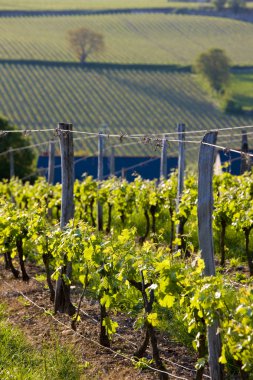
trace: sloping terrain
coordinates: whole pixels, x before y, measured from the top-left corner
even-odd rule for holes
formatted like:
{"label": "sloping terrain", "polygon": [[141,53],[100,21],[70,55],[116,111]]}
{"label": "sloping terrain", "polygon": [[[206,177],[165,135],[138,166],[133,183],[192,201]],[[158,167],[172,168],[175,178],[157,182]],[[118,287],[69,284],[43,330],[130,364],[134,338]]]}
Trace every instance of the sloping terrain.
{"label": "sloping terrain", "polygon": [[[208,97],[198,85],[194,79],[193,74],[150,70],[90,69],[76,65],[43,65],[1,64],[0,69],[0,87],[2,91],[2,112],[10,118],[20,129],[45,129],[56,128],[58,122],[67,121],[73,123],[75,130],[98,133],[106,125],[110,134],[146,134],[175,132],[177,123],[185,123],[188,131],[216,129],[253,124],[253,118],[233,117],[225,116],[209,101]],[[137,143],[126,147],[118,147],[116,153],[120,155],[129,155],[154,153],[154,149],[150,149],[143,143]],[[97,150],[97,144],[96,139],[92,138],[85,140],[85,135],[75,135],[81,139],[76,142],[76,149],[83,152],[95,154]],[[36,143],[49,140],[53,136],[53,132],[31,134]],[[194,133],[188,140],[199,140],[203,134]],[[199,145],[190,142],[187,148],[197,150]],[[111,138],[109,143],[120,144],[119,139]],[[172,143],[171,151],[177,152],[176,143]],[[227,144],[227,136],[219,141]]]}
{"label": "sloping terrain", "polygon": [[67,38],[68,31],[81,27],[85,27],[99,32],[104,36],[105,48],[102,52],[91,55],[87,60],[91,62],[105,62],[129,64],[139,63],[152,64],[166,64],[191,65],[200,53],[214,47],[224,49],[234,65],[252,65],[253,57],[253,49],[249,49],[249,41],[253,40],[253,24],[233,20],[211,17],[164,14],[121,14],[115,15],[44,17],[19,17],[1,18],[0,29],[0,59],[60,61],[78,61],[78,58],[74,56],[68,43]]}

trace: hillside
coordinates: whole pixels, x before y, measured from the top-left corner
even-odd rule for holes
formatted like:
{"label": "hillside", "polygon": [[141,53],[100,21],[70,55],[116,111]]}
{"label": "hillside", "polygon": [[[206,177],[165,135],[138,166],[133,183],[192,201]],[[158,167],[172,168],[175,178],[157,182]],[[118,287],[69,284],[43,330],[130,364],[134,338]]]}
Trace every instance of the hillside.
{"label": "hillside", "polygon": [[67,10],[85,10],[118,9],[128,9],[135,8],[139,9],[144,8],[165,8],[185,6],[194,8],[198,8],[199,4],[195,2],[180,3],[171,1],[163,0],[156,0],[155,2],[152,0],[129,0],[126,2],[119,0],[53,0],[38,0],[34,1],[30,0],[0,0],[0,9],[3,10]]}
{"label": "hillside", "polygon": [[9,59],[18,60],[25,59],[32,60],[77,61],[68,44],[67,37],[67,31],[83,26],[100,32],[104,36],[105,48],[103,52],[89,56],[88,61],[121,63],[172,64],[187,65],[192,64],[198,54],[212,47],[217,47],[225,50],[233,65],[251,65],[253,61],[253,50],[249,48],[248,40],[253,40],[253,24],[221,18],[183,15],[147,14],[122,14],[116,15],[41,17],[2,18],[0,26],[0,60]]}
{"label": "hillside", "polygon": [[[253,52],[248,45],[248,41],[253,38],[253,24],[221,18],[188,15],[145,13],[71,16],[19,17],[2,17],[0,27],[0,84],[1,106],[0,113],[5,115],[21,129],[55,129],[58,122],[65,121],[72,122],[75,130],[96,133],[106,126],[110,134],[139,134],[166,133],[175,132],[177,123],[184,122],[188,131],[209,130],[253,124],[253,116],[243,117],[228,116],[221,113],[190,72],[190,67],[198,54],[212,47],[218,47],[226,51],[233,65],[250,66],[253,61]],[[69,29],[85,26],[93,30],[98,30],[104,35],[106,48],[103,52],[90,56],[86,65],[80,65],[67,44],[66,36]],[[115,153],[119,155],[158,155],[160,147],[155,148],[138,141],[125,139],[122,141],[131,145],[117,147]],[[76,134],[75,148],[77,153],[88,154],[96,154],[97,148],[96,137]],[[203,134],[194,132],[188,139],[188,158],[195,159],[199,148],[198,143]],[[54,132],[32,133],[33,142],[40,143],[54,137]],[[219,142],[224,147],[235,138],[240,146],[240,133],[232,136],[222,133]],[[29,1],[7,3],[30,9]],[[177,154],[177,143],[170,143],[169,154]],[[118,138],[110,138],[106,144],[122,145]],[[92,1],[93,6],[102,6],[102,0]],[[67,6],[67,1],[55,3]],[[249,89],[247,99],[251,100],[251,94]],[[5,7],[0,0],[0,9]]]}
{"label": "hillside", "polygon": [[[4,90],[2,96],[2,112],[17,124],[19,128],[30,129],[40,128],[47,129],[56,127],[59,121],[73,122],[75,130],[90,132],[98,132],[105,124],[109,129],[109,133],[137,134],[166,133],[175,131],[177,123],[184,122],[189,130],[218,129],[252,123],[253,118],[240,118],[224,116],[209,100],[207,96],[197,84],[192,74],[151,70],[111,69],[90,69],[76,65],[39,65],[0,64],[0,88]],[[157,154],[153,149],[149,149],[143,144],[134,144],[130,146],[117,148],[116,154],[130,155],[151,153]],[[85,136],[76,135],[81,138],[76,143],[76,149],[83,152],[96,154],[97,146],[96,139],[83,140]],[[53,135],[53,131],[49,133],[34,133],[32,136],[35,142],[47,141]],[[187,144],[190,151],[199,149],[197,144]],[[119,144],[119,139],[110,138],[109,143]],[[169,151],[177,152],[176,144],[172,144]],[[195,133],[189,140],[199,140]]]}

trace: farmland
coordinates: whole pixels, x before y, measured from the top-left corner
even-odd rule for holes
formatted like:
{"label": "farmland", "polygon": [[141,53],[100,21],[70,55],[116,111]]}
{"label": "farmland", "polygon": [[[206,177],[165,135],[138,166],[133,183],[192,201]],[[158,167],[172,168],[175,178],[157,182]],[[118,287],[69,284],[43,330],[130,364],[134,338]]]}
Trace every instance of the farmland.
{"label": "farmland", "polygon": [[199,54],[209,48],[215,47],[224,49],[231,60],[232,65],[251,65],[253,60],[253,50],[249,48],[248,41],[253,39],[253,24],[233,20],[210,17],[164,14],[122,14],[116,15],[42,17],[2,18],[0,26],[0,59],[23,60],[66,61],[77,61],[67,42],[67,31],[84,26],[93,30],[97,30],[103,34],[105,42],[105,50],[88,57],[88,61],[99,62],[106,62],[130,64],[134,63],[191,65]]}
{"label": "farmland", "polygon": [[52,2],[51,0],[38,0],[35,2],[31,0],[0,0],[0,9],[3,10],[59,10],[66,9],[70,10],[81,9],[86,10],[109,9],[146,8],[160,8],[179,7],[198,8],[199,4],[195,2],[169,2],[165,0],[156,0],[155,3],[151,0],[129,0],[125,2],[118,0],[74,0],[75,1],[67,0],[56,0]]}
{"label": "farmland", "polygon": [[[227,378],[251,379],[253,371],[253,341],[252,284],[253,174],[248,172],[240,176],[234,176],[228,171],[211,178],[216,143],[231,163],[231,148],[240,149],[242,130],[247,125],[249,144],[252,140],[252,71],[253,53],[248,44],[253,38],[253,23],[206,16],[141,12],[110,14],[70,15],[71,10],[123,9],[125,2],[100,0],[84,1],[0,0],[0,10],[13,10],[12,17],[0,16],[0,112],[17,125],[18,131],[8,130],[9,124],[4,121],[0,132],[5,168],[10,167],[10,180],[0,181],[0,323],[9,338],[1,342],[0,377],[9,380],[15,375],[31,379],[35,377],[75,380],[87,379],[118,380],[125,378],[149,380],[174,378],[199,380],[206,376],[216,380]],[[167,178],[152,181],[144,180],[136,174],[132,182],[114,176],[100,181],[84,174],[82,181],[73,181],[72,136],[74,140],[74,155],[95,156],[102,146],[97,144],[97,131],[106,133],[105,148],[115,144],[115,155],[141,155],[159,156],[161,152],[161,134],[167,133],[168,155],[177,155],[178,143],[176,128],[178,123],[186,124],[186,147],[187,169],[196,167],[199,150],[199,176],[190,170],[185,173],[184,186],[180,194],[178,184],[182,183],[176,170]],[[63,185],[48,183],[45,178],[35,178],[33,183],[13,177],[19,151],[21,166],[25,160],[23,150],[7,147],[9,137],[23,136],[31,136],[34,143],[46,143],[39,150],[46,150],[50,139],[60,142],[62,156],[61,163]],[[230,91],[247,112],[228,115],[221,112],[218,102],[223,95],[205,91],[204,85],[191,68],[197,55],[213,47],[225,50],[233,66]],[[82,27],[99,31],[105,39],[105,50],[89,56],[86,64],[80,64],[67,43],[67,31]],[[30,361],[22,352],[14,359],[19,346],[10,333],[9,324],[3,322],[2,302],[12,324],[20,326],[34,346],[21,351],[35,352]],[[152,7],[155,1],[129,0],[127,7]],[[24,17],[14,11],[31,9],[40,12]],[[58,344],[62,341],[74,344],[69,351],[63,351]],[[199,144],[207,130],[219,130],[211,133],[206,144]],[[156,0],[156,7],[175,6],[164,0]],[[70,14],[57,13],[53,16],[42,12],[64,9]],[[245,166],[249,164],[248,155],[238,154]],[[45,343],[51,346],[56,355],[42,349]],[[99,167],[99,178],[103,178],[103,169]]]}
{"label": "farmland", "polygon": [[[108,126],[110,133],[162,133],[175,131],[177,123],[184,122],[189,130],[225,128],[232,125],[249,124],[253,119],[224,116],[211,104],[207,96],[196,83],[193,75],[185,73],[111,69],[93,69],[83,68],[79,65],[41,65],[1,64],[0,69],[0,87],[4,89],[2,99],[2,112],[7,115],[21,128],[29,129],[38,128],[54,128],[59,120],[67,120],[73,122],[75,129],[80,130],[97,132],[102,125]],[[96,143],[93,139],[83,142],[76,142],[76,148],[88,153],[96,151]],[[147,148],[138,145],[126,148],[119,148],[119,153],[129,155],[146,152]],[[36,142],[42,141],[50,138],[50,133],[32,135]]]}

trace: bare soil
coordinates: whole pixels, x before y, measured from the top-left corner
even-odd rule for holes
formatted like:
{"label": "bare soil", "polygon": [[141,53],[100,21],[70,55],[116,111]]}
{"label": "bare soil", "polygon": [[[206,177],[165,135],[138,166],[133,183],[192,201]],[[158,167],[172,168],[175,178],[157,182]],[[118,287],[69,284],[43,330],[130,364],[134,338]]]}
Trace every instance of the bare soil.
{"label": "bare soil", "polygon": [[[49,292],[42,283],[37,281],[34,276],[42,270],[31,265],[27,268],[31,278],[28,282],[24,282],[20,279],[14,279],[11,273],[3,268],[2,262],[0,268],[0,302],[7,305],[10,323],[20,328],[32,345],[39,349],[43,344],[58,341],[62,344],[71,345],[81,363],[89,363],[84,370],[84,379],[105,380],[137,380],[141,379],[148,380],[159,378],[159,373],[149,369],[136,369],[128,358],[130,358],[141,339],[141,332],[133,329],[133,320],[123,315],[112,316],[119,324],[118,333],[114,337],[111,343],[112,352],[98,344],[99,328],[99,309],[96,301],[85,298],[82,303],[81,321],[77,325],[77,332],[71,330],[71,318],[62,314],[52,315],[52,304],[49,300]],[[184,347],[178,343],[172,341],[164,334],[159,333],[157,338],[162,357],[170,378],[189,379],[194,379],[194,364],[197,358]],[[73,293],[73,300],[77,303],[79,298]],[[150,350],[145,358],[152,359]]]}

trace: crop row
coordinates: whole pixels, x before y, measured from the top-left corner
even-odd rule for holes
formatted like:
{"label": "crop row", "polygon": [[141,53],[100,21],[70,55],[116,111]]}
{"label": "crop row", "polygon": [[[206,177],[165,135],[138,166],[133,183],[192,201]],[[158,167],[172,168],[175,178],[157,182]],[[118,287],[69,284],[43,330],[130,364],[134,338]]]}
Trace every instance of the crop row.
{"label": "crop row", "polygon": [[[97,133],[102,126],[107,125],[111,134],[143,134],[175,132],[177,123],[184,122],[188,131],[218,129],[252,123],[250,119],[230,117],[221,114],[213,105],[208,102],[207,97],[194,80],[192,74],[160,72],[104,69],[100,70],[71,67],[54,67],[39,65],[13,65],[1,64],[0,69],[0,86],[2,94],[2,106],[1,111],[20,128],[32,129],[42,128],[47,129],[56,127],[57,123],[64,121],[72,122],[75,130]],[[142,144],[135,144],[126,148],[119,148],[115,154],[119,155],[147,154],[152,151]],[[97,149],[94,139],[85,140],[79,139],[75,149],[94,154]],[[37,133],[32,136],[36,143],[46,141],[52,137],[52,133]],[[171,143],[169,151],[175,154],[177,148],[175,143]],[[201,138],[193,134],[188,140],[194,140]],[[188,146],[190,150],[198,148],[196,144]],[[219,143],[229,144],[226,137]],[[115,144],[120,142],[112,138],[111,143]]]}
{"label": "crop row", "polygon": [[[62,9],[70,10],[81,9],[88,10],[105,9],[138,8],[151,8],[158,7],[164,8],[174,6],[180,7],[181,3],[175,2],[177,3],[169,2],[169,3],[165,0],[156,0],[155,5],[153,0],[129,0],[125,3],[119,0],[107,0],[106,2],[103,0],[92,0],[92,3],[88,0],[60,0],[52,2],[51,0],[37,0],[35,4],[32,0],[10,0],[7,2],[4,0],[0,0],[0,9],[17,10],[64,10]],[[198,4],[186,2],[181,6],[194,7],[198,7]]]}
{"label": "crop row", "polygon": [[[112,337],[119,327],[116,318],[117,313],[122,311],[133,318],[135,327],[143,330],[144,339],[133,354],[136,361],[144,356],[149,338],[152,349],[152,363],[157,369],[167,372],[157,348],[156,329],[169,332],[178,339],[177,328],[188,333],[198,354],[197,378],[201,379],[207,360],[207,339],[209,350],[211,342],[209,325],[213,327],[216,340],[218,335],[223,347],[218,353],[220,362],[226,365],[226,375],[239,369],[242,379],[252,374],[253,332],[252,309],[252,281],[244,274],[237,271],[204,277],[204,262],[197,256],[193,236],[189,232],[196,233],[197,187],[195,177],[187,176],[178,214],[175,207],[175,195],[177,187],[177,177],[173,174],[168,181],[162,181],[157,187],[155,181],[142,181],[138,176],[133,184],[113,178],[102,183],[98,195],[96,182],[88,176],[82,183],[76,182],[74,190],[76,211],[74,218],[63,228],[59,229],[60,185],[51,186],[40,180],[33,185],[14,180],[0,184],[1,200],[0,204],[1,226],[0,252],[4,254],[6,267],[18,278],[19,272],[15,267],[19,257],[23,281],[29,281],[29,275],[26,271],[24,258],[45,266],[48,284],[55,311],[65,312],[72,316],[72,328],[78,328],[79,310],[74,307],[70,298],[70,283],[83,292],[81,298],[89,292],[100,303],[100,343],[106,347],[110,346]],[[214,218],[215,229],[222,231],[230,226],[236,233],[237,244],[239,236],[245,236],[251,276],[253,272],[252,255],[247,249],[252,223],[252,175],[248,173],[238,178],[227,174],[214,178],[214,197],[215,201]],[[115,214],[106,233],[99,232],[89,224],[94,222],[92,216],[97,195],[101,203]],[[165,236],[168,225],[165,221],[169,216],[171,227],[174,222],[190,223],[192,227],[169,246]],[[138,239],[142,214],[151,218],[152,234],[149,240],[147,234]],[[221,364],[209,361],[211,371]],[[183,239],[186,244],[188,259],[183,254]],[[57,302],[62,291],[64,302]],[[225,252],[230,254],[234,247],[228,247]],[[160,379],[168,380],[165,372]],[[219,318],[219,329],[216,323]],[[156,224],[160,218],[162,223]],[[234,258],[234,264],[239,262]]]}
{"label": "crop row", "polygon": [[17,60],[24,59],[62,61],[74,61],[78,60],[73,54],[67,42],[67,31],[83,26],[98,31],[105,37],[105,50],[87,58],[91,61],[123,63],[175,64],[186,65],[192,64],[198,54],[212,47],[224,49],[231,60],[232,64],[239,65],[251,65],[253,56],[252,49],[248,49],[248,41],[253,38],[253,24],[219,18],[183,15],[147,14],[122,14],[117,16],[109,15],[98,16],[50,17],[41,17],[5,18],[1,19],[0,32],[0,41],[1,59],[13,59]]}

